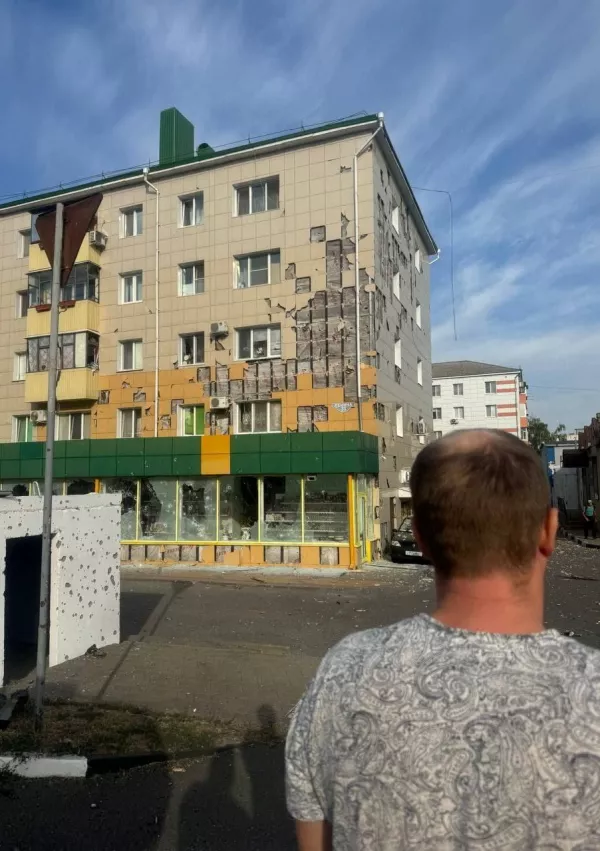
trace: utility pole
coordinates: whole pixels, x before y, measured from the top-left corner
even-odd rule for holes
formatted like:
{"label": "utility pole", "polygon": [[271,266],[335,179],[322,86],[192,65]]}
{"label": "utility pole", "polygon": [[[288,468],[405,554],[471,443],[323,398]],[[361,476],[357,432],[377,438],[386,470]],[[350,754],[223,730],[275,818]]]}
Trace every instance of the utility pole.
{"label": "utility pole", "polygon": [[43,704],[48,657],[51,591],[52,509],[55,430],[59,341],[59,307],[62,286],[66,284],[84,238],[94,220],[103,195],[98,193],[67,204],[58,201],[54,210],[40,214],[36,222],[36,228],[52,269],[52,276],[48,378],[47,423],[44,482],[41,568],[35,687],[35,729],[41,730],[43,722]]}
{"label": "utility pole", "polygon": [[53,481],[53,472],[58,354],[59,307],[61,283],[64,212],[64,206],[60,201],[56,206],[51,304],[48,374],[47,432],[46,437],[42,537],[41,568],[35,694],[35,726],[37,730],[41,729],[43,718],[43,700],[47,663],[49,628],[52,509]]}

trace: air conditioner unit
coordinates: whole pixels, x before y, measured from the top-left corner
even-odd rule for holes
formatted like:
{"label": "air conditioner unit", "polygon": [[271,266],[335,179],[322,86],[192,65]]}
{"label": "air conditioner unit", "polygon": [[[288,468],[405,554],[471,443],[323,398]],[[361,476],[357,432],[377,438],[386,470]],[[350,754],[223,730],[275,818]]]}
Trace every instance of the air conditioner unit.
{"label": "air conditioner unit", "polygon": [[34,424],[43,424],[47,422],[47,411],[44,409],[40,409],[31,411],[30,416],[30,421]]}
{"label": "air conditioner unit", "polygon": [[458,425],[458,419],[451,419],[450,422],[450,424],[454,425]]}
{"label": "air conditioner unit", "polygon": [[228,323],[225,320],[211,323],[211,328],[210,332],[212,337],[226,335],[229,333]]}
{"label": "air conditioner unit", "polygon": [[99,249],[105,249],[107,242],[107,236],[102,232],[98,230],[93,230],[89,232],[89,244]]}
{"label": "air conditioner unit", "polygon": [[225,409],[229,408],[231,403],[229,397],[210,397],[210,410],[214,410]]}

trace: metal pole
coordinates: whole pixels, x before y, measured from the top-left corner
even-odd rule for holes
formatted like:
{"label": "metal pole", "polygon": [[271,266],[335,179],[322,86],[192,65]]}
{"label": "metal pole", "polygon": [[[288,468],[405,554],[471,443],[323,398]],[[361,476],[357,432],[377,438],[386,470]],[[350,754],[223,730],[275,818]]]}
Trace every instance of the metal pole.
{"label": "metal pole", "polygon": [[49,627],[51,552],[53,472],[58,354],[59,308],[61,281],[64,205],[58,201],[56,208],[56,215],[54,245],[54,257],[51,296],[50,338],[49,345],[47,423],[43,511],[42,544],[37,654],[35,692],[35,728],[41,729],[43,721],[43,701],[47,666]]}
{"label": "metal pole", "polygon": [[355,291],[356,353],[355,351],[356,363],[357,397],[358,415],[358,430],[362,433],[363,427],[361,388],[361,356],[360,333],[360,281],[359,258],[359,240],[358,195],[358,154],[354,154],[353,163],[354,205],[355,241]]}

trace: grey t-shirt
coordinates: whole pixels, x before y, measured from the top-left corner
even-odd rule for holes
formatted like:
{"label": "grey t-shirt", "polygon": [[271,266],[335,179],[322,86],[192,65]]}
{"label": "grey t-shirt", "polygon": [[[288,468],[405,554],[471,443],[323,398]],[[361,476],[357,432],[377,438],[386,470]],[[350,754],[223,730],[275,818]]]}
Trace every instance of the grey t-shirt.
{"label": "grey t-shirt", "polygon": [[552,631],[520,637],[447,628],[425,614],[388,627],[349,636],[329,652],[294,715],[286,747],[288,809],[295,819],[332,822],[335,851],[460,851],[526,851],[598,851],[600,847],[600,653]]}

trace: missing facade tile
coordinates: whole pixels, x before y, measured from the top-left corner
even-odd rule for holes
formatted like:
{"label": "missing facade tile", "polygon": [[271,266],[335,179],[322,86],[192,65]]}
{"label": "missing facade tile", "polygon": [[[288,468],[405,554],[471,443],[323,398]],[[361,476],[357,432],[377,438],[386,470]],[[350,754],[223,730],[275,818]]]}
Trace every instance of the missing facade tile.
{"label": "missing facade tile", "polygon": [[346,215],[342,211],[341,216],[341,236],[343,240],[347,235],[349,220]]}
{"label": "missing facade tile", "polygon": [[160,416],[160,429],[166,430],[171,428],[171,416],[167,414]]}
{"label": "missing facade tile", "polygon": [[327,290],[333,290],[341,288],[342,282],[341,256],[342,252],[342,243],[340,238],[335,240],[331,240],[326,243],[326,286]]}
{"label": "missing facade tile", "polygon": [[176,414],[178,410],[178,408],[184,404],[184,400],[182,398],[180,399],[173,399],[171,402],[171,412],[172,414]]}
{"label": "missing facade tile", "polygon": [[110,400],[110,390],[100,390],[98,397],[98,404],[108,404]]}
{"label": "missing facade tile", "polygon": [[339,563],[339,551],[337,547],[320,547],[320,565],[337,566]]}
{"label": "missing facade tile", "polygon": [[296,293],[306,293],[311,291],[311,278],[308,276],[296,278],[296,287],[295,289]]}
{"label": "missing facade tile", "polygon": [[286,267],[285,274],[285,280],[292,280],[296,278],[296,263],[291,263]]}
{"label": "missing facade tile", "polygon": [[326,238],[326,229],[325,225],[311,227],[310,232],[310,242],[315,243],[324,242]]}
{"label": "missing facade tile", "polygon": [[146,400],[146,392],[141,389],[139,389],[133,392],[133,402],[145,402]]}
{"label": "missing facade tile", "polygon": [[211,378],[211,371],[209,366],[203,366],[198,368],[197,373],[197,381],[206,384],[210,382]]}

